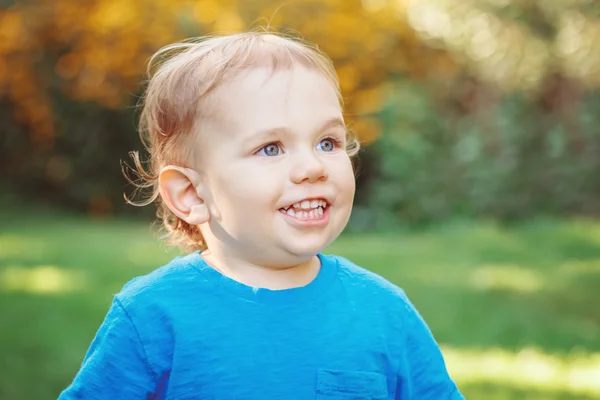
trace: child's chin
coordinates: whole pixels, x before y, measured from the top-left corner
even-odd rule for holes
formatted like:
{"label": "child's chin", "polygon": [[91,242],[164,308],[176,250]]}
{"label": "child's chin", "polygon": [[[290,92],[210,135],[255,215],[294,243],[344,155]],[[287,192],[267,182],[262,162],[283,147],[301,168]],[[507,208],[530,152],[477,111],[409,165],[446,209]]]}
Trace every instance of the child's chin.
{"label": "child's chin", "polygon": [[315,256],[326,248],[334,239],[319,237],[321,238],[313,238],[307,237],[302,240],[298,240],[293,243],[287,243],[288,250],[293,254],[297,254],[303,257],[308,257]]}

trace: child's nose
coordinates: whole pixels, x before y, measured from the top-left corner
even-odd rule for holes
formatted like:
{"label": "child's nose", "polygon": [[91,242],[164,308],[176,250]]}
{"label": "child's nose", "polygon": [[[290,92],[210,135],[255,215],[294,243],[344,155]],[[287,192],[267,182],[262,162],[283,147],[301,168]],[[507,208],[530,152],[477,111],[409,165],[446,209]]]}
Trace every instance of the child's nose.
{"label": "child's nose", "polygon": [[307,152],[298,156],[292,169],[291,174],[291,180],[295,183],[299,184],[305,182],[309,182],[311,183],[319,181],[324,181],[328,179],[328,173],[324,164],[314,152]]}

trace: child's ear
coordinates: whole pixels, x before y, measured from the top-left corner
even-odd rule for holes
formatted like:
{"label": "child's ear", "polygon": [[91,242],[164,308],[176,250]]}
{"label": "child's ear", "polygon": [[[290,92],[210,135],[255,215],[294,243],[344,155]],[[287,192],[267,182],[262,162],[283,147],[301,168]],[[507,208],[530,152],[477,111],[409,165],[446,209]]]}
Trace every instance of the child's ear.
{"label": "child's ear", "polygon": [[191,225],[199,225],[207,222],[210,218],[209,210],[200,194],[201,178],[197,172],[191,169],[174,166],[166,166],[160,171],[159,178],[159,189],[161,197],[170,210],[181,219]]}

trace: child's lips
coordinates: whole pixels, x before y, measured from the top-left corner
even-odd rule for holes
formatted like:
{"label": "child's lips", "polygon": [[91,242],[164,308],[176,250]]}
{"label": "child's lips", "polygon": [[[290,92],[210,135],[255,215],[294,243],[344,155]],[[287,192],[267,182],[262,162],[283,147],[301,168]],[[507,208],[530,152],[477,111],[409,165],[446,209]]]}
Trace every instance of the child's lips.
{"label": "child's lips", "polygon": [[286,211],[292,209],[295,211],[310,211],[311,209],[315,209],[319,207],[324,208],[332,204],[328,198],[320,196],[315,197],[309,197],[305,198],[295,201],[288,205],[281,208]]}
{"label": "child's lips", "polygon": [[330,216],[330,206],[328,205],[323,208],[319,207],[316,209],[309,210],[295,209],[292,207],[286,210],[282,208],[279,211],[288,221],[294,225],[305,227],[312,226],[318,226],[326,224],[329,220]]}

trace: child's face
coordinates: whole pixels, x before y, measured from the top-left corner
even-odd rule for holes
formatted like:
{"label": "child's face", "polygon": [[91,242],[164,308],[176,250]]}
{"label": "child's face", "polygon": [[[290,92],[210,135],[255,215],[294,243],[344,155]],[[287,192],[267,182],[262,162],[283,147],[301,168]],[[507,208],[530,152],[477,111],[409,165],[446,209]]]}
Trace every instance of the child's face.
{"label": "child's face", "polygon": [[202,229],[209,248],[219,246],[224,254],[263,266],[284,266],[308,260],[332,242],[343,230],[350,215],[355,189],[355,183],[351,161],[345,151],[346,133],[341,110],[335,91],[329,83],[317,73],[297,66],[294,70],[276,72],[273,76],[269,69],[250,69],[214,93],[218,110],[214,126],[206,137],[200,169],[203,173],[210,197],[205,199],[210,211],[210,222]]}

